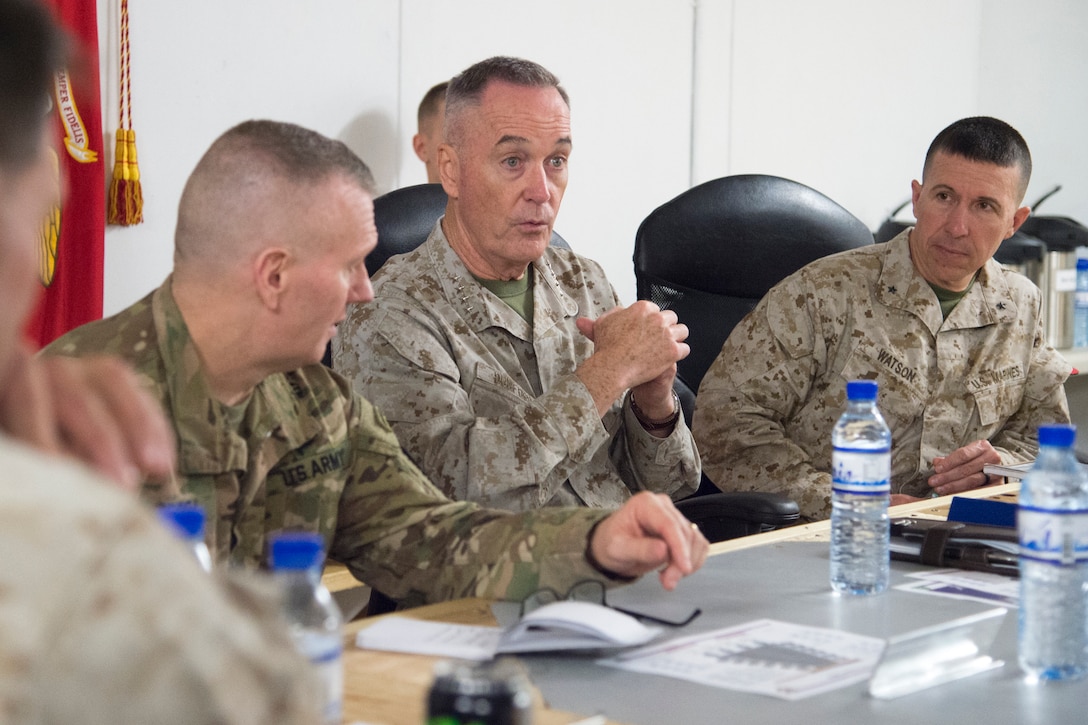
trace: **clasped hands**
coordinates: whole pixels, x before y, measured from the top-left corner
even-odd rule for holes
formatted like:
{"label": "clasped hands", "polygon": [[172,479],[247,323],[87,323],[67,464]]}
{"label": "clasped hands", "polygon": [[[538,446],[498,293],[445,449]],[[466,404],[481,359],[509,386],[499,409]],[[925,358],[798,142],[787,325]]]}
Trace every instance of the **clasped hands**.
{"label": "clasped hands", "polygon": [[594,320],[579,318],[576,322],[579,331],[594,343],[594,353],[578,368],[578,374],[593,397],[602,415],[625,390],[630,390],[640,409],[651,419],[666,419],[674,410],[672,388],[677,363],[691,352],[687,342],[688,329],[671,310],[662,310],[650,301],[640,300],[627,307],[615,307]]}

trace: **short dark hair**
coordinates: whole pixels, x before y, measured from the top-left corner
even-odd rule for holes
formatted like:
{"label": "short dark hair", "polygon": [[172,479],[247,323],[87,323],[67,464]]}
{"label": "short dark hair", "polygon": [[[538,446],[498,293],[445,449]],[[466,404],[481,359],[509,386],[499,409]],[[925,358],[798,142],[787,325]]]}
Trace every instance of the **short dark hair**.
{"label": "short dark hair", "polygon": [[431,87],[425,94],[419,103],[417,114],[417,125],[422,126],[425,120],[437,114],[439,103],[445,99],[447,88],[450,81],[443,81]]}
{"label": "short dark hair", "polygon": [[492,81],[500,81],[520,86],[536,88],[555,88],[568,108],[570,103],[568,94],[560,84],[558,77],[537,63],[523,59],[505,56],[495,56],[474,64],[450,80],[446,95],[447,136],[453,137],[456,133],[456,128],[451,128],[450,119],[454,118],[467,107],[477,105],[486,86]]}
{"label": "short dark hair", "polygon": [[969,160],[994,164],[1006,168],[1016,166],[1020,169],[1020,200],[1026,192],[1032,169],[1031,155],[1026,142],[1020,133],[1006,122],[988,116],[978,116],[958,120],[941,131],[932,142],[927,152],[923,173],[923,180],[936,153],[941,152],[960,156]]}
{"label": "short dark hair", "polygon": [[237,252],[228,244],[220,243],[225,235],[246,233],[234,228],[247,213],[247,199],[274,199],[270,194],[289,194],[342,177],[349,179],[373,198],[374,179],[367,165],[343,143],[295,124],[266,120],[250,120],[231,128],[214,141],[198,162],[186,183],[180,199],[175,234],[175,264],[186,259],[212,261]]}
{"label": "short dark hair", "polygon": [[237,125],[224,133],[212,144],[206,156],[217,156],[221,148],[258,154],[267,158],[283,176],[301,182],[319,182],[338,172],[354,179],[364,190],[373,196],[375,188],[374,176],[368,166],[342,142],[295,124],[268,120],[250,120]]}
{"label": "short dark hair", "polygon": [[1,0],[0,5],[0,165],[17,168],[29,162],[36,156],[39,146],[38,139],[48,108],[48,99],[55,73],[64,67],[67,57],[67,39],[53,23],[47,10],[34,0]]}

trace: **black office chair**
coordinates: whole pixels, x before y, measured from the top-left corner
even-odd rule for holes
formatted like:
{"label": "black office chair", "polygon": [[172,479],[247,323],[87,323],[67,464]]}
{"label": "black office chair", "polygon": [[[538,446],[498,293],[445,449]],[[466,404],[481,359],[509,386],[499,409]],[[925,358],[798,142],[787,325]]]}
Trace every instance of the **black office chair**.
{"label": "black office chair", "polygon": [[[862,222],[824,195],[795,181],[767,175],[737,175],[701,183],[654,210],[642,223],[636,234],[634,257],[637,295],[675,312],[689,330],[690,355],[678,363],[678,387],[696,391],[732,329],[775,284],[804,265],[827,254],[873,243],[873,236]],[[732,492],[724,494],[705,476],[696,495],[678,503],[678,507],[714,541],[791,525],[800,519],[797,504],[784,495],[762,492]],[[694,408],[695,395],[680,396],[689,425]]]}
{"label": "black office chair", "polygon": [[784,178],[755,174],[724,177],[697,185],[651,212],[636,233],[634,260],[637,294],[675,312],[689,328],[690,355],[678,364],[679,376],[695,392],[731,330],[776,283],[808,263],[826,255],[873,243],[873,235],[864,224],[841,206],[814,189]]}

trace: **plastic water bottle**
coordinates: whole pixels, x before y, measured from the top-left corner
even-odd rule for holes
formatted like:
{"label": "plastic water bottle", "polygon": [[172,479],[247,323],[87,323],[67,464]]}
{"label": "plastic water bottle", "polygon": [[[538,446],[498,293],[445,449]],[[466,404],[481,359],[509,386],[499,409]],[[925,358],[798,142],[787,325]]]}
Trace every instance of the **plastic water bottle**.
{"label": "plastic water bottle", "polygon": [[285,616],[297,648],[313,665],[323,686],[323,723],[339,725],[342,721],[343,675],[342,654],[343,644],[342,615],[337,605],[321,581],[323,558],[323,542],[320,535],[312,533],[292,532],[277,535],[272,542],[272,565],[274,574],[280,582]]}
{"label": "plastic water bottle", "polygon": [[203,508],[196,504],[186,503],[164,505],[158,509],[159,516],[174,531],[177,536],[187,543],[200,566],[206,571],[210,572],[212,568],[212,560],[205,541],[205,514]]}
{"label": "plastic water bottle", "polygon": [[1076,284],[1074,296],[1074,323],[1073,346],[1077,348],[1088,348],[1088,258],[1078,257],[1076,264]]}
{"label": "plastic water bottle", "polygon": [[891,452],[891,433],[876,405],[878,387],[876,381],[860,380],[847,382],[847,408],[832,430],[832,510],[831,519],[830,578],[832,589],[843,594],[864,595],[880,593],[888,587],[890,550],[888,507],[890,498]]}
{"label": "plastic water bottle", "polygon": [[1020,489],[1017,521],[1020,549],[1019,663],[1029,678],[1047,680],[1079,679],[1088,674],[1088,480],[1073,453],[1075,427],[1067,425],[1051,425],[1039,427],[1039,452]]}

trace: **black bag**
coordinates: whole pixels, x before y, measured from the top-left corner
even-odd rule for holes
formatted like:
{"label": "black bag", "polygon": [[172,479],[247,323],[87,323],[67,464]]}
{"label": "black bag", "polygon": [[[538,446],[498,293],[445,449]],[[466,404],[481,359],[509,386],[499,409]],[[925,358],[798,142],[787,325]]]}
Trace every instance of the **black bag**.
{"label": "black bag", "polygon": [[933,566],[958,568],[1018,576],[1018,540],[1016,528],[1012,528],[913,518],[891,519],[891,558]]}

